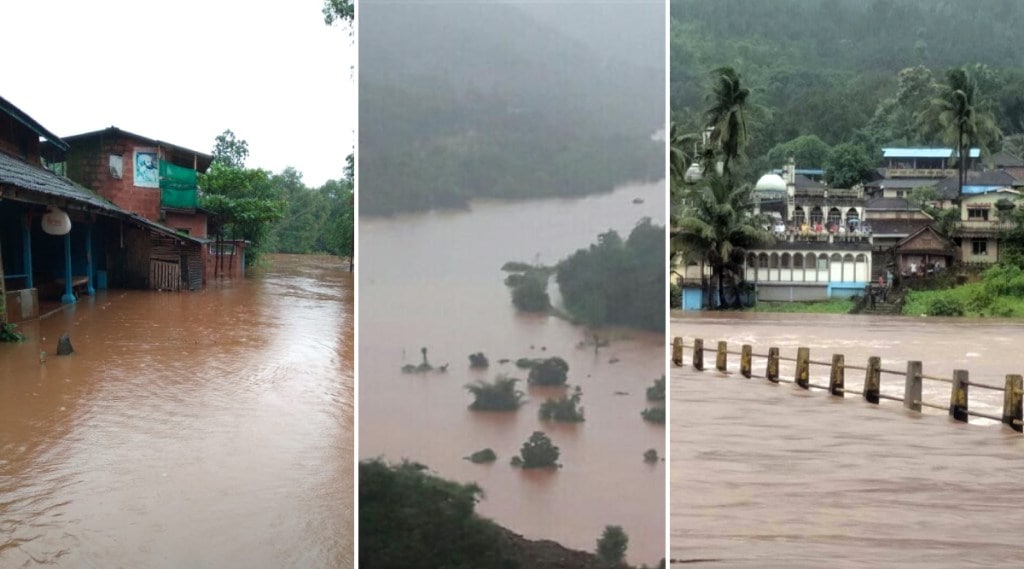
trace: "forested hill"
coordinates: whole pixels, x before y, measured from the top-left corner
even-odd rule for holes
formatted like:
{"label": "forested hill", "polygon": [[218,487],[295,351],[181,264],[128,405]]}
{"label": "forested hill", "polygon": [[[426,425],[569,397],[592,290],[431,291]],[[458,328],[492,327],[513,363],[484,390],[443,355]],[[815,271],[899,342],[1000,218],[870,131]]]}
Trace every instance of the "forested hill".
{"label": "forested hill", "polygon": [[[391,3],[361,2],[360,27],[360,213],[373,214],[463,206],[473,197],[517,198],[599,192],[630,180],[662,178],[664,147],[650,138],[664,123],[664,71],[662,50],[651,54],[652,65],[636,64],[638,48],[616,59],[593,48],[586,33],[572,35],[550,23],[555,13],[535,17],[511,3]],[[623,18],[622,36],[653,33],[642,26],[651,19]]]}
{"label": "forested hill", "polygon": [[[894,142],[925,143],[908,130],[907,115],[927,94],[927,83],[941,82],[948,67],[971,66],[983,95],[990,100],[998,124],[1006,135],[1024,132],[1024,49],[1020,49],[1020,30],[1024,29],[1024,2],[1014,0],[774,0],[767,2],[750,0],[671,0],[670,76],[672,117],[688,129],[696,126],[712,69],[725,65],[734,67],[752,92],[751,100],[749,156],[764,157],[773,146],[812,133],[829,145],[866,138],[876,145]],[[900,76],[900,70],[917,67],[918,71]]]}

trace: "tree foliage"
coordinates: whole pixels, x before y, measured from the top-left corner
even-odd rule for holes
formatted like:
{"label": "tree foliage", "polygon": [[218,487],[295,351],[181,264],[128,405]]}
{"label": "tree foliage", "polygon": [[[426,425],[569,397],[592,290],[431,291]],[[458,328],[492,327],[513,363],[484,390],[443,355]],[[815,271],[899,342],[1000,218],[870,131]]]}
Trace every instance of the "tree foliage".
{"label": "tree foliage", "polygon": [[483,411],[510,411],[518,409],[522,404],[524,393],[515,388],[518,379],[499,374],[492,383],[481,380],[464,386],[474,397],[474,401],[469,406],[470,410]]}
{"label": "tree foliage", "polygon": [[517,569],[520,565],[498,526],[476,515],[475,506],[483,493],[476,484],[462,484],[442,479],[429,473],[424,465],[412,462],[390,465],[378,459],[359,463],[359,544],[360,566],[369,569],[436,569],[442,567],[452,569],[475,569],[481,567],[492,567],[496,569]]}
{"label": "tree foliage", "polygon": [[596,552],[599,557],[610,563],[617,564],[623,562],[628,545],[628,537],[621,526],[607,525],[602,535],[597,541],[597,547]]}
{"label": "tree foliage", "polygon": [[825,180],[829,185],[839,188],[850,188],[865,181],[878,161],[873,159],[862,146],[854,143],[842,143],[831,149],[825,164]]}
{"label": "tree foliage", "polygon": [[664,312],[660,303],[650,301],[654,298],[665,299],[664,267],[665,261],[664,229],[645,218],[635,226],[625,242],[614,230],[598,235],[597,242],[584,249],[580,249],[558,264],[556,278],[565,308],[573,318],[589,326],[596,327],[608,324],[623,325],[658,331],[664,330]]}
{"label": "tree foliage", "polygon": [[337,22],[353,24],[355,15],[355,4],[353,0],[324,0],[322,11],[326,25],[332,25]]}
{"label": "tree foliage", "polygon": [[549,398],[542,403],[538,414],[540,419],[545,420],[551,420],[559,422],[582,422],[585,420],[583,407],[580,405],[582,394],[581,388],[577,385],[569,396],[564,395],[558,398]]}
{"label": "tree foliage", "polygon": [[519,457],[520,461],[520,466],[524,468],[555,468],[560,466],[557,461],[560,455],[560,451],[558,447],[554,445],[549,437],[544,433],[540,431],[535,431],[531,436],[522,446]]}
{"label": "tree foliage", "polygon": [[559,357],[552,357],[545,359],[533,360],[529,368],[528,383],[532,385],[547,386],[564,385],[567,380],[567,374],[569,370],[569,365],[565,360]]}

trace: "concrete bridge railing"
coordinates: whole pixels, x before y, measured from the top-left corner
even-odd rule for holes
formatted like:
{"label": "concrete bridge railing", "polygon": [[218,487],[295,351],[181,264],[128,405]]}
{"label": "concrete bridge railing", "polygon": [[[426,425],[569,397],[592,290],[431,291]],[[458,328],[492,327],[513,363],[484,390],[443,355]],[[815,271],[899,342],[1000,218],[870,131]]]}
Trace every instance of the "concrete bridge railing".
{"label": "concrete bridge railing", "polygon": [[[881,358],[875,356],[869,357],[865,366],[848,365],[843,354],[833,354],[831,361],[817,361],[811,359],[809,347],[798,347],[795,357],[781,357],[779,348],[771,346],[766,354],[755,354],[751,345],[743,344],[739,352],[729,350],[727,342],[719,341],[716,348],[706,348],[703,339],[696,338],[686,345],[681,337],[675,337],[672,346],[672,362],[677,367],[684,366],[684,351],[690,351],[690,365],[696,370],[705,371],[705,353],[713,353],[715,370],[727,372],[729,356],[739,356],[739,372],[742,377],[764,379],[774,383],[793,383],[801,388],[827,390],[832,396],[843,397],[848,393],[862,396],[869,403],[879,404],[880,400],[891,400],[901,402],[905,408],[919,412],[925,407],[947,411],[956,421],[969,422],[969,417],[981,417],[1006,424],[1018,432],[1024,432],[1024,380],[1020,374],[1007,374],[1003,386],[969,380],[968,370],[954,370],[952,377],[925,375],[920,361],[908,361],[905,371],[881,368]],[[971,410],[969,406],[969,392],[971,387],[1003,392],[1003,413],[998,416]],[[950,395],[948,406],[922,401],[922,385],[925,380],[950,384]],[[904,393],[902,397],[881,393],[881,378],[893,375],[904,377]],[[846,386],[846,371],[864,372],[863,388],[857,391]],[[812,366],[829,368],[828,384],[812,383],[811,378]],[[780,377],[780,365],[782,361],[795,363],[795,373],[792,379]],[[753,357],[763,358],[766,362],[764,375],[754,374]]]}

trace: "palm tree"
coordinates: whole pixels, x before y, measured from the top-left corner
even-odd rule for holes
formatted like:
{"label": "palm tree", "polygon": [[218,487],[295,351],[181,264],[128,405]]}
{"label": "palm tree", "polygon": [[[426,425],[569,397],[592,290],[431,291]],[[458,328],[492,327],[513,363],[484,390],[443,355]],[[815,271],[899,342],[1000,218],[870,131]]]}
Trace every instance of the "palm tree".
{"label": "palm tree", "polygon": [[956,202],[959,206],[965,184],[969,159],[969,150],[973,145],[981,148],[983,152],[988,152],[988,145],[999,140],[1002,135],[996,123],[988,101],[982,100],[976,82],[964,68],[954,68],[946,71],[946,84],[942,86],[939,96],[932,99],[918,118],[919,124],[925,132],[935,133],[948,144],[955,144],[955,155],[958,160],[958,192]]}
{"label": "palm tree", "polygon": [[[733,282],[740,271],[744,250],[772,242],[772,237],[769,231],[763,228],[763,219],[752,213],[753,207],[752,188],[749,184],[736,185],[725,176],[712,174],[704,177],[698,184],[686,188],[686,206],[680,210],[673,239],[678,248],[705,260],[711,267],[713,280],[717,278],[719,306],[725,305],[725,279],[731,275]],[[738,292],[734,298],[734,306],[740,303]]]}
{"label": "palm tree", "polygon": [[746,87],[742,86],[739,73],[730,67],[720,67],[713,72],[715,78],[711,93],[707,97],[709,106],[705,111],[705,125],[710,131],[710,144],[722,161],[722,173],[729,177],[731,170],[730,163],[740,159],[747,139],[745,112],[750,92]]}

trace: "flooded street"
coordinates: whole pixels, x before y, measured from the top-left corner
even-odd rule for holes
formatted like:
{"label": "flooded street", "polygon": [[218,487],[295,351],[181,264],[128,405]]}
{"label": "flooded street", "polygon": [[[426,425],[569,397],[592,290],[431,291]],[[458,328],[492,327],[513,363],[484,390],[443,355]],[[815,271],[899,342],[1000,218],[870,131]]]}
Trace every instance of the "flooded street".
{"label": "flooded street", "polygon": [[[957,566],[1016,567],[1024,564],[1024,550],[1014,529],[1024,522],[1019,505],[1024,496],[1018,481],[1024,468],[1024,438],[1008,428],[972,418],[971,426],[955,422],[937,410],[922,414],[904,410],[899,402],[865,403],[859,395],[836,399],[821,391],[804,391],[792,385],[691,370],[689,349],[684,367],[671,370],[672,469],[671,496],[671,556],[711,567],[918,567]],[[700,337],[712,345],[719,339],[754,345],[757,353],[778,345],[784,355],[794,355],[796,346],[810,346],[812,359],[829,360],[833,352],[846,354],[846,362],[862,365],[870,354],[883,358],[883,368],[904,369],[906,359],[923,360],[925,373],[948,376],[954,367],[970,369],[971,379],[1000,385],[1006,373],[1021,373],[1024,363],[1016,352],[1024,339],[1024,331],[1017,322],[992,320],[892,318],[858,316],[709,313],[691,316],[673,313],[671,336]],[[971,408],[999,414],[1002,393],[971,389]],[[925,381],[924,400],[948,404],[949,385]],[[883,375],[883,391],[902,395],[903,378]],[[847,386],[860,390],[864,372],[847,372]],[[827,372],[811,378],[827,384]],[[792,377],[792,367],[783,367],[783,376]],[[763,365],[755,361],[755,372],[763,374]]]}
{"label": "flooded street", "polygon": [[[360,457],[419,461],[446,478],[478,483],[486,494],[476,511],[527,537],[552,539],[572,548],[591,551],[606,525],[621,525],[629,537],[628,560],[653,566],[664,554],[665,463],[645,464],[641,455],[651,447],[664,454],[665,427],[645,423],[639,414],[646,406],[645,391],[664,371],[664,336],[629,330],[612,331],[612,344],[595,356],[593,348],[578,348],[584,331],[556,317],[519,315],[512,305],[501,267],[508,260],[552,264],[594,241],[599,233],[615,228],[624,238],[642,216],[664,219],[664,184],[625,186],[612,193],[578,199],[491,203],[474,202],[470,212],[442,212],[360,220]],[[539,421],[537,414],[541,401],[562,391],[529,388],[520,383],[530,402],[514,413],[469,412],[472,399],[463,385],[504,372],[525,379],[526,373],[498,359],[562,356],[570,365],[568,384],[582,386],[586,422],[572,425]],[[560,448],[562,468],[556,471],[524,472],[508,464],[534,430],[544,430]],[[402,374],[401,366],[420,363],[420,347],[426,347],[432,365],[450,364],[447,373]],[[462,458],[487,446],[495,450],[499,460],[489,465],[475,465]],[[469,370],[468,354],[483,351],[492,363],[487,371]]]}
{"label": "flooded street", "polygon": [[[22,324],[27,343],[0,345],[0,567],[303,567],[350,567],[352,563],[353,411],[352,277],[337,259],[328,257],[274,256],[268,269],[244,282],[210,286],[198,294],[110,290],[39,322]],[[59,334],[69,332],[76,352],[70,357],[48,356],[42,365],[40,351],[54,352]]]}

